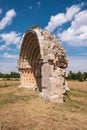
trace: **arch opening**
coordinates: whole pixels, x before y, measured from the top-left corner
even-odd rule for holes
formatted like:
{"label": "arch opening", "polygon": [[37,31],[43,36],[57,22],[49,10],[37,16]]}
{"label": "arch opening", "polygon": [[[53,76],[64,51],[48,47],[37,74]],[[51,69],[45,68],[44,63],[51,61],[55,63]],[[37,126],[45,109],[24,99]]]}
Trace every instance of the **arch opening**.
{"label": "arch opening", "polygon": [[42,80],[41,70],[41,66],[40,62],[41,56],[39,42],[37,37],[35,33],[32,33],[30,30],[29,33],[26,33],[22,44],[21,49],[19,61],[19,66],[18,64],[20,73],[21,81],[21,87],[24,87],[33,89],[37,89],[41,92],[42,91],[41,78]]}

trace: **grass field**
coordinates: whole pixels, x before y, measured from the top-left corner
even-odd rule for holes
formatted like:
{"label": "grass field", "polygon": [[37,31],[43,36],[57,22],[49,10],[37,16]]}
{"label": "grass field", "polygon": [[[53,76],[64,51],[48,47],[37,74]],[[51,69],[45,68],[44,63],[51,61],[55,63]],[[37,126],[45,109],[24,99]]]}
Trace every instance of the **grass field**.
{"label": "grass field", "polygon": [[34,91],[30,91],[26,89],[16,87],[19,85],[19,81],[0,81],[0,130],[87,130],[87,82],[68,81],[68,84],[71,90],[70,91],[66,98],[66,102],[64,103],[58,104],[50,103],[39,97],[39,96],[38,92]]}

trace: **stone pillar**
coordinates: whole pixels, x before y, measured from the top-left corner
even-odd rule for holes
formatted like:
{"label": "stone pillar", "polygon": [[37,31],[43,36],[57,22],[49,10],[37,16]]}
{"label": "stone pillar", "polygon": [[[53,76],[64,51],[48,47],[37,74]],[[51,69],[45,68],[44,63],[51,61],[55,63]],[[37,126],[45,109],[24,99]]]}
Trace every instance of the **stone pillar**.
{"label": "stone pillar", "polygon": [[54,64],[48,61],[48,62],[43,61],[41,69],[42,71],[41,70],[42,78],[42,93],[40,93],[42,97],[48,100],[48,101],[55,102],[63,102],[63,95],[66,91],[65,86],[65,69],[59,68],[60,67],[56,67],[56,70]]}

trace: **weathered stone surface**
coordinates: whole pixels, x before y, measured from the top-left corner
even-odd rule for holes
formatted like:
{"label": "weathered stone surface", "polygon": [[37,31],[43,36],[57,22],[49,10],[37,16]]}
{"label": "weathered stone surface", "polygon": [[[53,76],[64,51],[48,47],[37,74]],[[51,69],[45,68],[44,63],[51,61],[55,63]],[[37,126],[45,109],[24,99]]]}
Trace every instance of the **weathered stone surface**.
{"label": "weathered stone surface", "polygon": [[18,62],[18,68],[20,72],[21,80],[20,88],[21,87],[25,87],[31,89],[37,89],[40,91],[40,95],[44,98],[50,101],[55,102],[63,102],[63,96],[66,91],[69,90],[66,82],[65,81],[66,70],[65,70],[68,64],[68,62],[65,51],[64,50],[61,45],[55,37],[50,34],[50,33],[45,30],[39,29],[40,28],[36,28],[26,32],[21,46],[20,54]]}

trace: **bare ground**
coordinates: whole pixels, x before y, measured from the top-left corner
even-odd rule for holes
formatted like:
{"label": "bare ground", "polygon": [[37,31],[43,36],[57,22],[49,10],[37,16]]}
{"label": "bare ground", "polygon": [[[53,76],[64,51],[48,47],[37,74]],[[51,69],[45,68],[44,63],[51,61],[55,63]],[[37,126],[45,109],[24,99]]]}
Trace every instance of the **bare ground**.
{"label": "bare ground", "polygon": [[68,83],[71,90],[67,96],[66,98],[66,102],[61,104],[58,104],[50,103],[41,98],[40,97],[38,92],[34,91],[30,91],[26,89],[21,89],[16,86],[19,84],[19,83],[15,81],[10,82],[8,86],[8,82],[7,81],[7,85],[5,88],[4,82],[0,81],[0,130],[87,130],[87,82],[79,82],[69,81]]}

